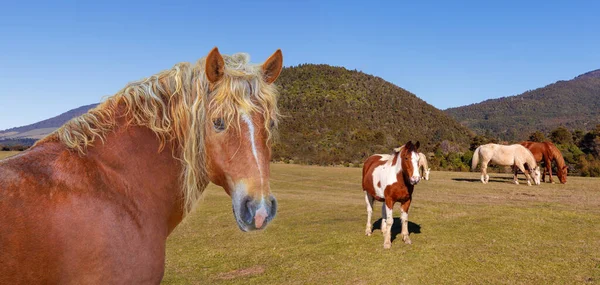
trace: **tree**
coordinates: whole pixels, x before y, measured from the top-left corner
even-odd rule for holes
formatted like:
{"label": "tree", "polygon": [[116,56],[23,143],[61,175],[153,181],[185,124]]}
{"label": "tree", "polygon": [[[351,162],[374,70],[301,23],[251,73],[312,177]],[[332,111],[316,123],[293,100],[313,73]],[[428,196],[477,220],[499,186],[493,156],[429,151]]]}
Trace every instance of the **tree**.
{"label": "tree", "polygon": [[480,135],[476,135],[476,136],[472,138],[470,145],[470,150],[473,151],[478,147],[481,145],[491,143],[496,143],[499,141],[491,137]]}
{"label": "tree", "polygon": [[572,135],[570,131],[564,127],[561,126],[551,132],[550,137],[553,143],[561,145],[564,145],[573,143]]}
{"label": "tree", "polygon": [[544,142],[545,140],[545,134],[540,131],[536,131],[530,135],[528,140],[534,142]]}

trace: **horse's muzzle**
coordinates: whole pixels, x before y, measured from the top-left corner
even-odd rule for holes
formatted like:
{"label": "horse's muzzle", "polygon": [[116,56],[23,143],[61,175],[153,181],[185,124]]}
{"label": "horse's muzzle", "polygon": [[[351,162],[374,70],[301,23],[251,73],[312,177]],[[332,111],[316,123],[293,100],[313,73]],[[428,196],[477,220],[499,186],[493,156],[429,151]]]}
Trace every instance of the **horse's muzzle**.
{"label": "horse's muzzle", "polygon": [[412,185],[416,185],[418,182],[419,184],[419,182],[421,178],[420,176],[412,176],[410,179],[410,184]]}
{"label": "horse's muzzle", "polygon": [[242,231],[247,231],[264,229],[271,220],[275,217],[277,210],[277,201],[271,194],[267,197],[263,197],[259,200],[255,200],[254,198],[243,193],[235,193],[232,200],[233,212],[239,227]]}

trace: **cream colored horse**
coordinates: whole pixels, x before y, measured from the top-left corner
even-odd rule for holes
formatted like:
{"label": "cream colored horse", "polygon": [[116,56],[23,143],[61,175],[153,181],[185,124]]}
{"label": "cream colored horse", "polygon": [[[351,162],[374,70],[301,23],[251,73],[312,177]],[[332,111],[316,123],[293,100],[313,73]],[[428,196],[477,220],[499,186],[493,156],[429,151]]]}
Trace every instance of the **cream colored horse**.
{"label": "cream colored horse", "polygon": [[419,157],[418,168],[420,172],[421,176],[424,180],[429,180],[429,176],[431,168],[428,167],[428,163],[427,160],[426,155],[420,152],[418,153]]}
{"label": "cream colored horse", "polygon": [[[531,178],[533,178],[535,184],[540,185],[540,170],[532,153],[526,148],[519,144],[507,145],[490,144],[492,143],[480,146],[474,151],[472,162],[472,170],[475,170],[481,159],[481,181],[485,184],[487,184],[489,180],[489,176],[487,173],[487,166],[490,162],[497,165],[512,166],[518,167],[526,176],[528,185],[531,185]],[[519,185],[516,173],[514,176],[514,183]]]}

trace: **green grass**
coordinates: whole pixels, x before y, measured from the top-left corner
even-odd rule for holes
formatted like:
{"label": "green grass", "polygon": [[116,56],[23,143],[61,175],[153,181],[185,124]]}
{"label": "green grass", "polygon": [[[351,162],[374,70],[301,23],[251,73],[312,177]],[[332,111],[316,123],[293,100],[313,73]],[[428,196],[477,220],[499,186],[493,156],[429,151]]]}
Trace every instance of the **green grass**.
{"label": "green grass", "polygon": [[[359,168],[325,167],[273,164],[271,186],[279,202],[279,214],[265,231],[244,233],[238,229],[231,212],[230,198],[218,187],[210,186],[197,210],[178,226],[168,240],[166,268],[163,284],[457,284],[490,283],[499,284],[600,283],[600,179],[571,177],[566,185],[545,183],[540,186],[513,185],[511,176],[506,174],[491,174],[490,184],[484,185],[478,181],[480,173],[432,172],[430,181],[424,181],[416,186],[409,217],[413,245],[404,245],[398,235],[390,250],[384,250],[381,232],[376,229],[371,237],[364,236],[366,217],[363,193],[360,188],[361,172]],[[375,204],[374,221],[380,218],[381,202]],[[394,232],[398,234],[400,224],[398,220],[394,225]],[[400,216],[397,204],[394,217]]]}
{"label": "green grass", "polygon": [[21,152],[18,151],[0,151],[0,160],[17,154]]}

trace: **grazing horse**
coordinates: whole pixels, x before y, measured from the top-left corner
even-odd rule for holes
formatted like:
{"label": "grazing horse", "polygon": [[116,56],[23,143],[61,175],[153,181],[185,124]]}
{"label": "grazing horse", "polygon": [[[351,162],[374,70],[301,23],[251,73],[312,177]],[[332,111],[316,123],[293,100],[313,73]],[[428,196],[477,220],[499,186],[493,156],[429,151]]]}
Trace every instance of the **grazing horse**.
{"label": "grazing horse", "polygon": [[381,229],[384,235],[384,248],[389,249],[391,246],[391,229],[394,221],[392,213],[393,206],[397,202],[401,202],[401,216],[402,226],[401,235],[405,243],[411,244],[408,229],[408,213],[412,197],[414,186],[419,182],[420,178],[418,167],[419,156],[417,150],[420,144],[419,142],[413,145],[411,140],[402,147],[395,149],[393,154],[376,154],[369,157],[365,162],[363,168],[363,175],[362,186],[365,193],[365,198],[367,209],[367,214],[366,235],[370,236],[372,232],[372,226],[371,222],[374,200],[384,202],[382,206],[382,218]]}
{"label": "grazing horse", "polygon": [[[526,148],[518,144],[508,145],[501,145],[490,143],[491,144],[481,145],[474,151],[472,162],[472,170],[475,170],[481,159],[481,179],[482,183],[487,184],[489,180],[489,176],[487,173],[487,166],[490,162],[494,164],[508,166],[515,166],[526,175],[528,185],[531,186],[531,178],[533,178],[535,184],[540,185],[539,176],[539,168],[536,163],[535,159],[530,151]],[[514,183],[519,184],[516,173],[515,171],[514,179]]]}
{"label": "grazing horse", "polygon": [[429,176],[431,168],[428,167],[428,163],[427,160],[426,155],[420,152],[418,153],[419,157],[419,160],[418,167],[421,177],[425,180],[429,180]]}
{"label": "grazing horse", "polygon": [[87,113],[70,121],[23,153],[0,162],[0,284],[158,284],[163,276],[167,237],[193,207],[210,181],[219,185],[231,196],[234,217],[241,231],[262,229],[274,218],[277,208],[276,200],[270,193],[269,172],[271,128],[278,122],[277,91],[273,83],[282,69],[282,55],[279,49],[261,65],[251,65],[247,53],[223,57],[216,48],[195,64],[181,63],[168,70],[130,84]]}
{"label": "grazing horse", "polygon": [[549,142],[536,142],[524,141],[519,143],[531,151],[535,158],[537,162],[541,162],[543,160],[545,164],[545,169],[542,173],[541,181],[545,183],[545,176],[547,171],[549,174],[549,179],[551,183],[554,183],[552,176],[552,161],[556,162],[557,170],[557,175],[561,183],[564,184],[567,182],[567,177],[568,167],[565,163],[564,159],[560,151],[553,143]]}

